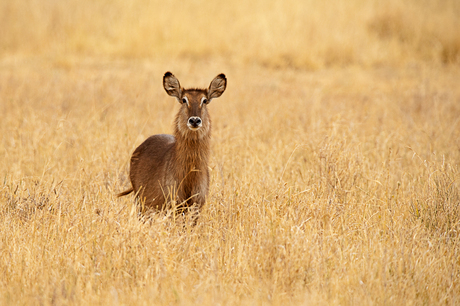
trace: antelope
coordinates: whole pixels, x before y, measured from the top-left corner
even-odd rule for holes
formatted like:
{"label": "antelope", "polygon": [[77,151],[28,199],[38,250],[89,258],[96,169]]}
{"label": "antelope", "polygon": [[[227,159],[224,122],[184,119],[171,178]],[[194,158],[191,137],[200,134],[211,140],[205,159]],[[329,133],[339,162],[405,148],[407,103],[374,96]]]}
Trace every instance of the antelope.
{"label": "antelope", "polygon": [[151,136],[138,146],[132,155],[130,162],[130,174],[131,188],[118,194],[118,198],[134,192],[137,203],[141,205],[141,212],[152,211],[160,211],[171,207],[171,203],[177,203],[182,210],[194,207],[199,211],[205,203],[210,181],[208,166],[210,152],[211,122],[207,108],[212,99],[220,97],[226,88],[227,82],[225,75],[221,73],[213,79],[207,89],[190,88],[185,90],[180,84],[178,79],[170,72],[166,72],[163,78],[163,87],[168,95],[176,98],[181,105],[174,122],[174,135],[160,134]]}

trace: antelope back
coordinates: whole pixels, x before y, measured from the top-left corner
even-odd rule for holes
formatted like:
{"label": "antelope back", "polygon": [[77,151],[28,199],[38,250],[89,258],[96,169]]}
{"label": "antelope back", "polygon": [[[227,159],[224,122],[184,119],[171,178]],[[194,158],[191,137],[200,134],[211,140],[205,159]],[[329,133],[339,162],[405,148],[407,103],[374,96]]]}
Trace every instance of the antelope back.
{"label": "antelope back", "polygon": [[130,171],[130,179],[133,187],[133,191],[138,195],[141,201],[146,200],[149,205],[156,209],[160,209],[164,201],[163,196],[166,186],[174,182],[174,177],[171,177],[174,151],[175,139],[172,135],[158,134],[160,135],[154,135],[145,140],[134,152],[131,158]]}

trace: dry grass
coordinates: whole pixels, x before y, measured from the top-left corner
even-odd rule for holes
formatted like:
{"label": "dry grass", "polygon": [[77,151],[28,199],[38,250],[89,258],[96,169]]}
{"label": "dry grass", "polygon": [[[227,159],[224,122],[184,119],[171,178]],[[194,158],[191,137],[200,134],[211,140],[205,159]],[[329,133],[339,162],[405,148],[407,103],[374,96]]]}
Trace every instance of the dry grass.
{"label": "dry grass", "polygon": [[[243,2],[234,5],[196,1],[187,4],[134,1],[27,1],[0,2],[0,110],[2,117],[0,124],[0,304],[58,305],[77,304],[176,304],[257,304],[454,305],[460,303],[460,168],[460,90],[458,1],[393,2],[338,1],[334,6],[315,1]],[[169,133],[177,104],[162,90],[161,77],[166,70],[174,71],[184,85],[207,86],[216,73],[225,72],[230,83],[225,94],[209,106],[214,125],[210,197],[195,229],[162,214],[148,222],[138,220],[132,198],[115,199],[115,194],[128,186],[127,165],[133,149],[151,134]]]}
{"label": "dry grass", "polygon": [[306,0],[264,1],[260,0],[231,2],[195,0],[186,2],[147,0],[125,1],[118,0],[78,1],[25,0],[21,1],[5,0],[0,3],[0,34],[2,38],[0,54],[40,54],[61,62],[68,63],[67,54],[135,58],[151,58],[166,57],[170,59],[185,58],[193,60],[214,57],[223,57],[228,61],[240,63],[257,63],[276,68],[290,67],[306,69],[317,69],[333,66],[341,67],[353,64],[366,66],[395,65],[417,62],[460,63],[460,18],[460,3],[456,0],[363,1],[359,0],[338,1],[333,4],[323,1]]}

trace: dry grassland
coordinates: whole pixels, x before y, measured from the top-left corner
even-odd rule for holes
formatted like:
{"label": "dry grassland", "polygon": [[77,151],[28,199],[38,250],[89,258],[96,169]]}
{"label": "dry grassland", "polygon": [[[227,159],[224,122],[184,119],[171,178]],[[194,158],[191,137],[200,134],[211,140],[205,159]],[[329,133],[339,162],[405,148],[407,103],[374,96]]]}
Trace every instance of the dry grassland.
{"label": "dry grassland", "polygon": [[[395,1],[277,1],[191,2],[6,0],[0,3],[0,305],[6,305],[193,305],[455,305],[460,303],[460,70],[459,1]],[[128,161],[135,147],[151,134],[172,132],[172,119],[179,105],[163,91],[161,80],[165,70],[173,71],[185,86],[207,86],[214,76],[224,71],[229,83],[225,94],[209,106],[213,124],[210,195],[197,227],[160,213],[147,222],[138,219],[132,197],[117,199],[114,195],[128,186]]]}

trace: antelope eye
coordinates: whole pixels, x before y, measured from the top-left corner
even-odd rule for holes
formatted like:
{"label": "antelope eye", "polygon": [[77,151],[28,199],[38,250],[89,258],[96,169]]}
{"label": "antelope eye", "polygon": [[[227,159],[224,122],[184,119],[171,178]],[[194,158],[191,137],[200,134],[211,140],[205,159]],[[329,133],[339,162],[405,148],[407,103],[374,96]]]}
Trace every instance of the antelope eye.
{"label": "antelope eye", "polygon": [[205,104],[209,101],[205,98],[203,98],[202,103]]}
{"label": "antelope eye", "polygon": [[187,99],[186,98],[182,98],[182,103],[185,103],[183,104],[187,103]]}

